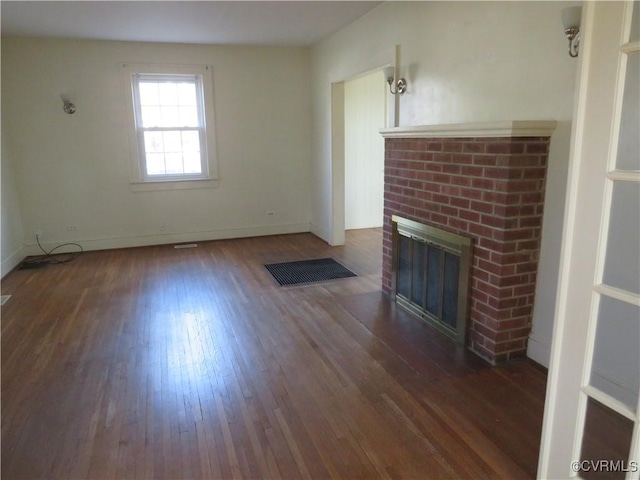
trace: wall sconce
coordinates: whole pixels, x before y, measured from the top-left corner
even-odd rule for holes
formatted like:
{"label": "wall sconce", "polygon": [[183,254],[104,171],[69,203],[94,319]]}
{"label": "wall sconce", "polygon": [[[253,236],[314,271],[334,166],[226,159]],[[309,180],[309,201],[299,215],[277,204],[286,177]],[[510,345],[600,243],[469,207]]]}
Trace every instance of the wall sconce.
{"label": "wall sconce", "polygon": [[394,82],[395,68],[394,66],[384,67],[383,71],[386,81],[389,85],[390,90],[391,94],[395,95],[399,94],[401,95],[405,93],[407,86],[406,80],[404,78],[400,78],[396,83],[396,91],[394,92],[392,88]]}
{"label": "wall sconce", "polygon": [[570,7],[562,9],[562,21],[564,32],[568,39],[569,43],[569,48],[568,52],[571,57],[577,57],[579,48],[580,36],[580,28],[582,7],[577,6],[575,7]]}
{"label": "wall sconce", "polygon": [[63,108],[64,112],[68,114],[72,114],[76,112],[76,106],[70,100],[66,95],[61,95],[61,98],[63,102]]}

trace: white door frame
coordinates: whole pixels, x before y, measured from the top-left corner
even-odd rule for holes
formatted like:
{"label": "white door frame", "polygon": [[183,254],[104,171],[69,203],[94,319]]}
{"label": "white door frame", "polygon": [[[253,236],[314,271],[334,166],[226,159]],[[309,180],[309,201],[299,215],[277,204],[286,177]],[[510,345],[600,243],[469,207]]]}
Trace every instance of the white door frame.
{"label": "white door frame", "polygon": [[[344,92],[344,82],[362,75],[371,73],[389,65],[396,65],[396,78],[399,78],[400,68],[400,46],[396,45],[393,58],[367,67],[362,65],[352,74],[331,82],[331,198],[331,221],[328,244],[333,246],[345,244],[345,151]],[[399,95],[394,95],[387,101],[387,111],[388,125],[398,126],[399,118]],[[392,56],[387,52],[383,52],[381,56],[388,58]],[[385,80],[381,76],[381,81]]]}
{"label": "white door frame", "polygon": [[331,238],[329,244],[333,246],[345,244],[345,121],[344,114],[345,110],[344,101],[344,81],[331,84],[331,177],[332,187]]}
{"label": "white door frame", "polygon": [[[640,296],[604,285],[602,279],[605,256],[612,188],[615,181],[632,181],[640,183],[640,172],[619,172],[615,170],[618,130],[627,54],[640,51],[640,43],[623,45],[629,36],[632,2],[585,2],[581,31],[580,62],[574,120],[558,292],[538,473],[538,478],[567,478],[579,476],[580,471],[572,463],[580,460],[587,401],[591,398],[635,422],[629,461],[640,461],[640,438],[638,407],[634,409],[590,385],[590,380],[598,310],[601,297],[608,297],[640,306]],[[628,470],[627,478],[638,478],[639,472]]]}

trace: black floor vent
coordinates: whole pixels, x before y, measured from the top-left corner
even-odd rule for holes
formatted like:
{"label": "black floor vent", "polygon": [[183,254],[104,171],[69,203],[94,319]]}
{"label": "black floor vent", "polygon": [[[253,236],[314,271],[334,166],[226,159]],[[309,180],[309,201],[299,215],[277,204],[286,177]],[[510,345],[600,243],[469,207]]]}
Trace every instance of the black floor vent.
{"label": "black floor vent", "polygon": [[357,275],[330,257],[319,259],[270,264],[264,266],[270,272],[280,285],[284,286],[326,281],[343,278],[354,277]]}

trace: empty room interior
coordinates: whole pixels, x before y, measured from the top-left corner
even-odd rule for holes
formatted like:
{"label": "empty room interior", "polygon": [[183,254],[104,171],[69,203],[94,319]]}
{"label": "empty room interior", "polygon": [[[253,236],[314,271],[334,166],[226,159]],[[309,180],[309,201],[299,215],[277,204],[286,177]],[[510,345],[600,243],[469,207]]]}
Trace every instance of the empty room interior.
{"label": "empty room interior", "polygon": [[640,2],[393,1],[141,1],[1,1],[1,475],[5,479],[222,478],[640,478]]}

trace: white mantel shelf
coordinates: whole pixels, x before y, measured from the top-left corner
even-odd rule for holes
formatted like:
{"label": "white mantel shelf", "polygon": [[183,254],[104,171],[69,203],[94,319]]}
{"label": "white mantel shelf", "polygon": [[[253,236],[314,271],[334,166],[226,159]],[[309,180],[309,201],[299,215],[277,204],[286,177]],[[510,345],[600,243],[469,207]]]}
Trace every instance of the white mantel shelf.
{"label": "white mantel shelf", "polygon": [[380,129],[380,133],[385,138],[441,138],[445,137],[456,138],[489,137],[550,137],[557,126],[557,121],[504,121],[498,122],[452,124],[430,125],[400,127]]}

